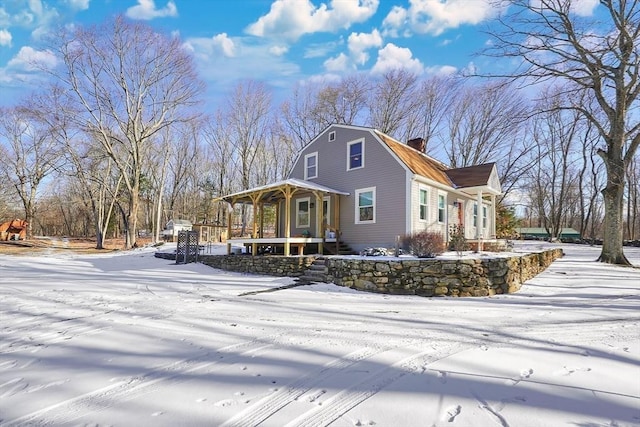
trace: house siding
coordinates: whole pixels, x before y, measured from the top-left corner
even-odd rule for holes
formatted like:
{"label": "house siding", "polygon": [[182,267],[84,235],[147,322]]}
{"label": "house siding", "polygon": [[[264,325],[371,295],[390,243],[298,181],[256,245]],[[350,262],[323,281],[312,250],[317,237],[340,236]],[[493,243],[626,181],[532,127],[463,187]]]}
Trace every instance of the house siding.
{"label": "house siding", "polygon": [[[289,177],[293,178],[304,179],[304,155],[318,151],[318,177],[309,180],[341,191],[348,192],[349,196],[340,196],[340,223],[341,239],[357,250],[371,246],[393,247],[396,236],[404,234],[407,228],[406,217],[403,210],[407,203],[407,196],[406,169],[396,160],[392,154],[370,131],[337,126],[332,126],[320,135],[300,152]],[[376,187],[375,223],[355,224],[356,200],[356,189]],[[347,157],[348,143],[364,138],[364,167],[353,170],[347,170]],[[335,140],[330,142],[328,136],[330,132],[335,132]]]}

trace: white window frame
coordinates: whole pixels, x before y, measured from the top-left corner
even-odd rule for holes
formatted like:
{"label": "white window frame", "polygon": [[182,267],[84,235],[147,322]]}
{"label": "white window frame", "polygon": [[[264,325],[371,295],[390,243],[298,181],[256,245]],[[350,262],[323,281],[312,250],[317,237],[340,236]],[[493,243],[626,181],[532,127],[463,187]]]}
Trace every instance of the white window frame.
{"label": "white window frame", "polygon": [[[376,187],[367,187],[369,188],[355,189],[355,224],[371,224],[376,222]],[[362,208],[359,203],[360,201],[360,194],[372,192],[372,220],[360,220],[360,209]],[[363,207],[368,207],[367,205]]]}
{"label": "white window frame", "polygon": [[488,222],[488,206],[484,204],[482,206],[482,228],[485,229],[487,228]]}
{"label": "white window frame", "polygon": [[[446,210],[447,202],[447,197],[446,193],[439,192],[438,195],[438,201],[437,205],[438,209],[438,223],[442,224],[446,223],[447,219],[447,208]],[[443,202],[443,206],[440,206],[440,201],[442,200]],[[442,219],[441,216],[441,211],[442,213]]]}
{"label": "white window frame", "polygon": [[335,141],[336,137],[336,133],[337,132],[333,131],[328,134],[328,141],[331,142]]}
{"label": "white window frame", "polygon": [[[362,139],[355,140],[347,143],[347,151],[346,155],[347,159],[347,171],[355,170],[364,168],[365,154],[365,142],[364,138],[360,138]],[[351,146],[355,145],[357,144],[361,144],[361,157],[360,166],[355,167],[351,168]]]}
{"label": "white window frame", "polygon": [[473,227],[479,228],[478,227],[478,203],[476,202],[475,201],[473,205],[472,216],[472,221]]}
{"label": "white window frame", "polygon": [[324,217],[323,218],[323,220],[326,220],[326,225],[331,225],[331,196],[324,196],[323,199],[323,217],[324,216],[324,205],[326,201],[326,203],[327,208],[326,217]]}
{"label": "white window frame", "polygon": [[[423,222],[427,222],[429,218],[429,189],[423,186],[419,186],[418,197],[418,217],[419,221]],[[423,204],[421,198],[422,192],[426,193],[425,194],[425,203]],[[422,215],[422,207],[424,206],[425,214],[423,219]]]}
{"label": "white window frame", "polygon": [[[306,197],[304,198],[300,198],[296,199],[296,205],[295,218],[296,228],[309,228],[310,226],[311,208],[311,204],[310,197]],[[300,204],[305,202],[307,203],[307,223],[300,223]]]}
{"label": "white window frame", "polygon": [[[318,176],[318,151],[304,155],[304,179],[307,180],[315,178],[319,177]],[[311,158],[315,158],[315,164],[314,166],[315,170],[315,174],[313,175],[310,174],[309,171],[310,168],[308,163]]]}

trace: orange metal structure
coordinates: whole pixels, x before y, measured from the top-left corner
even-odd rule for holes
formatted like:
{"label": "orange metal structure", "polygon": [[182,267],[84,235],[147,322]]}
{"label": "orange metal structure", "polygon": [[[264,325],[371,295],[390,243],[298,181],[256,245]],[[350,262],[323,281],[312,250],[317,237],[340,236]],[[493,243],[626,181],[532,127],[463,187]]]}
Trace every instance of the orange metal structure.
{"label": "orange metal structure", "polygon": [[25,240],[26,238],[27,227],[28,223],[24,220],[18,219],[10,221],[0,224],[0,240]]}

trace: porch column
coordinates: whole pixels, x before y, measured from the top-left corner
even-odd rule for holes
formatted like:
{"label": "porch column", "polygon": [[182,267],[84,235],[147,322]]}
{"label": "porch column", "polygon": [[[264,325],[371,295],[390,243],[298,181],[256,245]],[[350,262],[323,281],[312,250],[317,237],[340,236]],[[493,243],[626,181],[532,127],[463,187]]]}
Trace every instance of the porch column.
{"label": "porch column", "polygon": [[491,225],[491,235],[495,238],[497,238],[496,233],[496,212],[497,208],[496,203],[496,196],[492,194],[491,199],[492,206]]}
{"label": "porch column", "polygon": [[482,191],[480,190],[477,195],[477,202],[476,225],[476,238],[478,247],[478,252],[482,252],[483,248],[482,247],[482,240],[481,242],[482,236]]}
{"label": "porch column", "polygon": [[290,256],[290,244],[289,240],[291,236],[290,237],[291,215],[291,203],[292,193],[290,188],[286,187],[284,192],[285,198],[285,226],[284,235],[285,239],[284,248],[284,256]]}
{"label": "porch column", "polygon": [[[252,206],[253,212],[252,219],[253,217],[252,226],[252,238],[254,239],[258,238],[257,232],[258,232],[257,216],[258,212],[257,208],[258,208],[257,198],[256,197],[252,197]],[[256,256],[257,252],[257,243],[253,242],[251,248],[252,246],[252,255]]]}
{"label": "porch column", "polygon": [[228,206],[227,219],[227,255],[231,255],[231,238],[232,222],[233,204],[229,202]]}
{"label": "porch column", "polygon": [[[314,192],[314,193],[316,199],[315,204],[316,208],[315,217],[316,228],[315,235],[316,237],[320,237],[324,240],[325,236],[325,232],[324,228],[322,210],[323,206],[323,198],[322,194],[318,192]],[[323,244],[321,241],[318,245],[318,253],[321,254],[323,253]]]}

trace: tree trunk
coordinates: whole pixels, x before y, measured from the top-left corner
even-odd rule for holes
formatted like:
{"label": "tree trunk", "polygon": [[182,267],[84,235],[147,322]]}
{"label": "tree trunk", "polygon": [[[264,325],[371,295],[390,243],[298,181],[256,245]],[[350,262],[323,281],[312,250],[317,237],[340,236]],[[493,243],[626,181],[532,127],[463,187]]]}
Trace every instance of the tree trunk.
{"label": "tree trunk", "polygon": [[631,265],[623,251],[623,209],[624,205],[623,201],[625,184],[624,167],[624,163],[622,159],[612,159],[606,156],[601,153],[608,171],[607,185],[602,191],[604,200],[605,214],[603,232],[603,243],[601,255],[599,256],[598,261],[612,264],[627,265]]}

